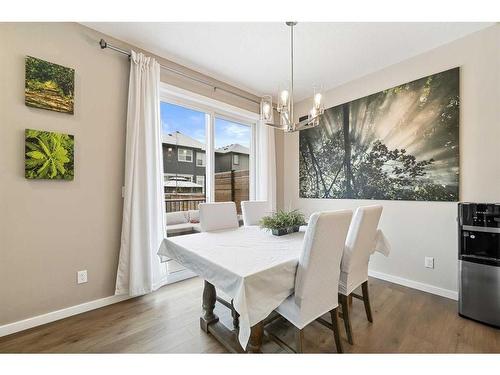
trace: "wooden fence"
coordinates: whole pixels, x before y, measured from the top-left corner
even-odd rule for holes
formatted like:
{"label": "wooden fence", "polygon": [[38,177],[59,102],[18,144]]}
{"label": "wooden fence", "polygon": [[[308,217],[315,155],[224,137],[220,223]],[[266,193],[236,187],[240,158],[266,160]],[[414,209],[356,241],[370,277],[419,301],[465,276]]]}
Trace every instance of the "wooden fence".
{"label": "wooden fence", "polygon": [[242,170],[240,171],[232,171],[215,173],[215,201],[218,202],[233,201],[236,203],[237,211],[240,215],[241,211],[241,201],[248,200],[249,198],[249,170]]}
{"label": "wooden fence", "polygon": [[[241,214],[241,201],[248,200],[249,198],[249,170],[242,170],[240,171],[232,171],[215,173],[215,201],[218,202],[235,201],[238,214]],[[199,203],[205,202],[205,197],[197,194],[165,194],[166,212],[172,212],[192,210],[197,210]]]}

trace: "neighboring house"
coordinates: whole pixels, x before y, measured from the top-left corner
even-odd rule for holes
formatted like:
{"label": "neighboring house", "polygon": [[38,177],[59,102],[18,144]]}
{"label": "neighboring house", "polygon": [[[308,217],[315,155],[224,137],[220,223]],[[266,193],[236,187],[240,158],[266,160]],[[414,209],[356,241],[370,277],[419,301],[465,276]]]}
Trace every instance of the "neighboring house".
{"label": "neighboring house", "polygon": [[166,181],[182,177],[186,180],[202,186],[205,191],[205,169],[206,161],[205,148],[204,144],[191,137],[183,134],[177,131],[176,133],[162,134],[163,160],[163,166]]}
{"label": "neighboring house", "polygon": [[233,144],[226,146],[222,147],[215,150],[215,173],[229,171],[233,170],[234,171],[245,170],[249,170],[249,149],[246,147],[239,144]]}
{"label": "neighboring house", "polygon": [[[174,180],[179,181],[178,177],[182,177],[184,181],[192,182],[203,187],[203,193],[205,190],[205,170],[206,162],[205,145],[197,140],[178,131],[162,135],[163,159],[165,181]],[[215,150],[215,173],[236,170],[249,170],[249,149],[239,144],[232,144]]]}

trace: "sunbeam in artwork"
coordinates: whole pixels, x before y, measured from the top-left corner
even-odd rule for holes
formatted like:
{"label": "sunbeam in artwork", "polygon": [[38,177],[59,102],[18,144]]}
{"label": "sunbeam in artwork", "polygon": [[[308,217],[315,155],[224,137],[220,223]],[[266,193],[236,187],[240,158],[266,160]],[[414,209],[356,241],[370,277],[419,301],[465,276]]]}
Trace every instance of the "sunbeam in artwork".
{"label": "sunbeam in artwork", "polygon": [[368,199],[458,201],[459,173],[458,133],[459,121],[459,68],[454,68],[331,108],[325,111],[319,127],[303,131],[300,135],[300,197]]}

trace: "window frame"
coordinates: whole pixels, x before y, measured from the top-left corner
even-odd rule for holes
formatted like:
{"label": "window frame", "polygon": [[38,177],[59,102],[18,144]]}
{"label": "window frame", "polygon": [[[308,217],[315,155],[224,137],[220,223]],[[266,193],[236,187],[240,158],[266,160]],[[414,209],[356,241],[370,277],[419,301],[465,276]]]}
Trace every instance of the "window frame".
{"label": "window frame", "polygon": [[[202,185],[202,191],[205,192],[205,175],[195,175],[194,182],[197,184]],[[198,181],[199,178],[203,179],[203,183],[200,184]]]}
{"label": "window frame", "polygon": [[[198,152],[197,150],[196,155],[195,163],[196,167],[206,167],[206,153],[204,152]],[[202,162],[202,164],[200,165],[198,165],[198,155],[203,155]]]}
{"label": "window frame", "polygon": [[[194,153],[192,149],[185,148],[181,147],[177,147],[177,159],[179,162],[192,163],[193,163],[193,159]],[[191,160],[183,160],[180,158],[181,152],[180,153],[181,149],[183,151],[188,151],[190,154]],[[186,154],[185,152],[184,155]]]}
{"label": "window frame", "polygon": [[257,139],[257,127],[260,117],[258,113],[251,112],[211,98],[161,82],[160,85],[160,102],[166,102],[171,104],[181,106],[193,110],[205,113],[205,184],[206,188],[205,195],[206,202],[215,202],[215,193],[214,177],[215,169],[215,120],[218,118],[234,122],[251,127],[251,140],[249,160],[249,171],[250,175],[249,184],[249,200],[255,200],[256,194],[256,156],[258,140]]}
{"label": "window frame", "polygon": [[234,165],[238,165],[239,167],[239,154],[234,153],[233,156],[233,163]]}

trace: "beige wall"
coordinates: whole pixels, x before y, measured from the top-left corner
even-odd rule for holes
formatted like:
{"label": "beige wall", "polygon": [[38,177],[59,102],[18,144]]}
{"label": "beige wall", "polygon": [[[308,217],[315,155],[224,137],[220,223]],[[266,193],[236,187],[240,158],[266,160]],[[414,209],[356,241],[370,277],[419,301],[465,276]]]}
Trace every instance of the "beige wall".
{"label": "beige wall", "polygon": [[[460,66],[461,103],[460,114],[460,201],[500,202],[500,47],[500,24],[492,27],[339,87],[326,93],[326,108],[340,104],[407,82],[454,67]],[[453,295],[457,290],[457,233],[456,224],[457,203],[379,201],[385,208],[380,224],[389,238],[393,248],[389,258],[377,254],[371,258],[370,270],[424,284],[435,292]],[[285,135],[284,154],[284,200],[285,207],[299,208],[308,214],[317,210],[350,208],[373,203],[374,201],[356,200],[302,199],[298,197],[298,134]],[[424,268],[424,256],[435,256],[435,270]],[[303,102],[296,105],[297,115],[306,114],[310,103]]]}
{"label": "beige wall", "polygon": [[[101,34],[78,24],[45,23],[29,24],[0,24],[0,142],[0,325],[85,302],[113,295],[120,240],[122,205],[121,191],[124,169],[124,147],[129,64],[127,58],[110,50],[101,50],[98,44]],[[24,178],[24,128],[32,128],[70,133],[75,136],[75,178],[73,182],[51,181],[29,181]],[[24,103],[24,59],[27,54],[75,69],[75,116],[26,107]],[[232,96],[163,72],[161,80],[256,112],[259,106]],[[76,271],[88,269],[88,284],[76,285]],[[106,39],[127,50],[131,47],[107,37]],[[162,64],[183,68],[160,58]]]}

